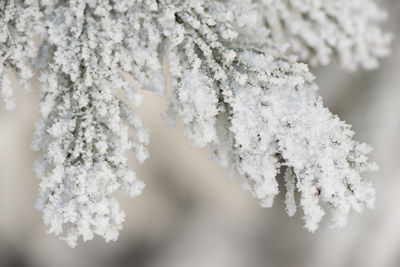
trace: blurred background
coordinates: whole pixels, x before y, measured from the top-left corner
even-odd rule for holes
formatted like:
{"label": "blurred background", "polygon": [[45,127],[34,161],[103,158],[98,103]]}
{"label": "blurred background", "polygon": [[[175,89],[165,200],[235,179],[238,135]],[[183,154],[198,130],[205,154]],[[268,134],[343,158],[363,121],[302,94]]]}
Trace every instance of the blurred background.
{"label": "blurred background", "polygon": [[37,91],[27,92],[17,88],[17,111],[7,112],[0,108],[0,267],[104,267],[170,267],[190,266],[225,267],[340,267],[400,267],[400,41],[397,37],[400,32],[400,0],[381,0],[379,4],[387,8],[390,18],[385,27],[396,35],[392,47],[392,55],[381,61],[381,67],[375,71],[365,72],[345,73],[336,66],[314,69],[325,104],[333,112],[352,125],[357,134],[355,138],[375,147],[370,159],[380,164],[380,172],[369,174],[376,187],[377,195],[376,210],[366,210],[363,214],[352,214],[348,226],[341,230],[331,230],[325,226],[330,223],[328,217],[317,232],[311,235],[304,229],[300,211],[293,219],[285,214],[282,194],[277,198],[272,209],[262,209],[255,199],[241,189],[238,179],[229,179],[226,171],[212,162],[208,150],[191,147],[180,128],[167,128],[161,117],[168,105],[165,100],[144,92],[145,101],[138,111],[146,127],[151,130],[150,157],[143,165],[137,166],[132,160],[132,165],[138,176],[148,184],[143,194],[133,200],[121,194],[117,196],[126,214],[126,220],[118,241],[109,243],[99,238],[72,249],[53,235],[47,235],[40,214],[34,207],[38,184],[33,171],[33,164],[38,155],[29,149],[34,123],[39,117],[37,109]]}

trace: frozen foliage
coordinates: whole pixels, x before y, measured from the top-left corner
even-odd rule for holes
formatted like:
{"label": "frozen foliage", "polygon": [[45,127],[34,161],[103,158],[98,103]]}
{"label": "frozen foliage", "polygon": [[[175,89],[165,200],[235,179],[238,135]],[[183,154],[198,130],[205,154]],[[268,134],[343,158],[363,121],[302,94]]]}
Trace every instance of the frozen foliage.
{"label": "frozen foliage", "polygon": [[[359,175],[376,167],[367,160],[368,146],[352,140],[354,134],[348,125],[324,108],[312,75],[305,64],[299,63],[293,53],[310,62],[327,63],[334,52],[346,67],[361,65],[371,67],[377,58],[385,54],[389,38],[374,24],[378,16],[372,3],[360,7],[357,25],[349,15],[355,6],[343,4],[339,13],[330,2],[314,1],[261,1],[257,2],[182,0],[84,0],[67,1],[49,0],[33,1],[1,1],[15,8],[2,11],[1,22],[16,20],[12,10],[20,10],[21,25],[30,25],[41,41],[40,50],[36,58],[33,40],[34,34],[21,26],[22,31],[15,30],[12,22],[8,22],[1,55],[9,53],[4,65],[26,80],[33,74],[25,75],[26,60],[35,57],[34,63],[40,70],[40,110],[43,118],[37,123],[32,148],[44,152],[36,163],[36,172],[41,181],[37,206],[43,213],[43,218],[51,233],[62,235],[69,245],[75,246],[78,239],[91,240],[96,233],[107,240],[116,240],[125,215],[112,195],[118,189],[133,197],[141,193],[144,185],[127,166],[126,151],[132,150],[140,163],[147,159],[148,134],[131,107],[140,104],[139,86],[169,98],[168,120],[172,124],[177,118],[183,122],[185,134],[197,146],[210,145],[214,160],[241,176],[242,186],[258,199],[263,207],[270,207],[279,191],[276,176],[283,171],[287,210],[291,217],[296,211],[296,190],[304,213],[305,227],[310,231],[316,230],[325,212],[321,205],[330,206],[334,227],[345,226],[350,210],[361,211],[364,206],[374,206],[374,188]],[[290,20],[279,26],[265,20],[268,11],[280,16],[292,16],[295,24],[298,14],[292,3],[297,3],[307,15],[302,16],[305,34],[283,30]],[[164,58],[172,80],[173,92],[169,96],[165,89]],[[3,82],[2,93],[7,103],[11,103],[11,87]],[[327,23],[335,34],[313,38]],[[284,41],[291,45],[289,49],[274,37],[279,30]],[[318,42],[311,50],[303,41]],[[137,82],[133,84],[124,79],[130,74]],[[15,51],[14,39],[22,45]],[[370,42],[378,36],[382,37],[381,42]],[[128,101],[121,100],[122,91]]]}
{"label": "frozen foliage", "polygon": [[[125,55],[129,53],[129,43],[137,41],[126,35],[129,25],[110,12],[112,7],[106,2],[98,1],[70,1],[69,5],[57,4],[49,2],[42,6],[45,11],[43,23],[47,30],[44,37],[46,49],[51,50],[51,56],[39,79],[41,91],[40,108],[42,119],[37,123],[36,132],[33,142],[33,148],[45,152],[36,164],[37,175],[41,180],[37,207],[42,210],[45,224],[49,226],[49,232],[60,234],[65,231],[65,239],[73,247],[80,235],[85,240],[92,240],[94,233],[102,236],[107,240],[116,240],[125,215],[112,195],[115,190],[121,190],[133,197],[141,193],[144,185],[127,166],[126,150],[133,150],[138,160],[142,163],[148,155],[144,146],[148,141],[148,133],[142,126],[140,120],[126,103],[116,97],[113,88],[122,88],[132,100],[139,99],[135,88],[125,81],[120,70],[127,70],[123,65],[134,66],[133,58]],[[128,133],[128,125],[134,130],[135,138]]]}

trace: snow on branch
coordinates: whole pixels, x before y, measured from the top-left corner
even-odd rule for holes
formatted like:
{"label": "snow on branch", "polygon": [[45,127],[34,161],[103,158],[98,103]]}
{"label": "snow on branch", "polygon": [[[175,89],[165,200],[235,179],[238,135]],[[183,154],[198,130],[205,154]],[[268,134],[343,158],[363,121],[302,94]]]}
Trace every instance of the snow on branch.
{"label": "snow on branch", "polygon": [[[243,187],[259,199],[262,206],[270,207],[278,190],[277,176],[284,165],[287,169],[287,175],[292,176],[292,183],[286,183],[288,194],[293,194],[293,186],[300,192],[300,204],[303,208],[306,229],[315,231],[324,213],[320,203],[328,203],[332,208],[334,225],[340,227],[345,225],[350,209],[361,211],[364,205],[373,206],[374,191],[370,183],[361,178],[360,173],[375,169],[375,165],[367,162],[368,146],[351,140],[354,134],[346,124],[323,107],[321,99],[315,92],[317,88],[306,65],[296,62],[295,57],[287,55],[269,42],[253,44],[232,40],[237,35],[229,26],[215,21],[200,7],[193,5],[176,11],[177,23],[183,27],[185,39],[171,50],[169,61],[175,88],[170,114],[177,114],[186,125],[186,133],[197,145],[212,144],[214,156],[222,164],[241,174]],[[287,209],[293,211],[294,197],[288,196]]]}
{"label": "snow on branch", "polygon": [[[177,118],[183,122],[185,135],[197,146],[210,145],[213,157],[219,164],[240,175],[243,187],[259,200],[262,207],[270,207],[279,191],[276,176],[283,171],[287,210],[291,217],[296,211],[296,190],[299,195],[306,228],[310,231],[316,230],[325,212],[322,206],[329,207],[333,215],[333,226],[345,226],[350,210],[361,211],[364,206],[373,207],[375,191],[370,183],[361,177],[362,172],[377,169],[367,158],[370,148],[353,140],[354,134],[348,125],[324,107],[307,64],[298,62],[297,56],[312,63],[327,63],[334,53],[345,67],[374,67],[377,58],[386,54],[389,38],[374,25],[381,16],[370,0],[361,6],[359,1],[344,2],[298,1],[293,0],[277,1],[260,0],[256,1],[150,0],[58,0],[34,1],[3,0],[0,4],[1,10],[0,26],[1,92],[8,106],[12,106],[12,87],[8,84],[5,68],[13,69],[24,81],[33,76],[27,61],[31,59],[40,71],[40,110],[42,117],[37,124],[32,148],[44,152],[36,163],[35,170],[40,181],[37,205],[50,232],[63,236],[70,246],[75,246],[79,238],[90,240],[97,234],[108,240],[116,240],[125,215],[112,195],[118,189],[133,197],[140,194],[144,186],[127,164],[126,151],[133,151],[140,163],[148,157],[145,146],[148,142],[148,133],[131,107],[140,105],[139,87],[169,98],[168,118],[172,124]],[[170,96],[165,89],[165,76],[162,67],[166,57],[174,89]],[[40,37],[40,53],[34,49],[34,34]],[[276,37],[278,33],[290,44],[289,50]],[[128,73],[139,83],[131,84],[124,78]],[[357,6],[360,10],[352,19],[350,15]],[[117,91],[124,92],[125,100]],[[301,24],[301,30],[294,29]]]}

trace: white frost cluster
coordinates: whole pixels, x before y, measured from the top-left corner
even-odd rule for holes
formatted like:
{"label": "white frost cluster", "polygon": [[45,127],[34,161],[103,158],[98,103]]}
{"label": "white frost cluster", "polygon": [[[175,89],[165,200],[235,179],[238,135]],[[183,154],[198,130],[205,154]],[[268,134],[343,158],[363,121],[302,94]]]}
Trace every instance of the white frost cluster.
{"label": "white frost cluster", "polygon": [[[127,18],[117,15],[108,1],[71,1],[61,4],[56,1],[47,1],[41,8],[45,10],[42,22],[46,30],[43,37],[45,41],[44,47],[52,54],[39,78],[41,91],[40,108],[42,119],[37,123],[36,132],[33,142],[33,149],[45,151],[36,164],[37,175],[41,180],[37,208],[43,211],[43,218],[51,233],[62,234],[70,246],[74,246],[80,236],[84,241],[92,239],[95,234],[102,236],[108,241],[117,239],[125,215],[112,195],[117,190],[121,190],[132,197],[139,195],[144,187],[144,183],[137,179],[135,174],[127,165],[126,151],[133,150],[139,162],[143,162],[148,156],[144,145],[148,144],[148,132],[143,128],[140,120],[130,107],[115,95],[114,89],[122,88],[135,105],[140,98],[136,88],[124,80],[122,71],[131,71],[137,64],[129,54],[138,39],[127,35],[131,30],[131,25],[125,22]],[[129,135],[129,127],[133,129],[134,136]]]}
{"label": "white frost cluster", "polygon": [[[375,193],[371,184],[360,176],[362,172],[374,170],[376,166],[368,162],[366,155],[370,150],[368,146],[352,140],[354,134],[348,125],[324,108],[312,75],[305,64],[297,62],[295,54],[310,63],[328,63],[331,54],[336,54],[344,65],[371,67],[376,59],[386,53],[388,37],[373,23],[377,21],[372,2],[363,6],[359,5],[357,25],[346,17],[355,5],[342,4],[340,13],[331,2],[298,0],[272,1],[142,0],[84,0],[4,1],[2,6],[11,5],[32,20],[32,29],[39,38],[40,53],[24,53],[26,47],[34,46],[32,33],[15,31],[12,21],[4,28],[10,32],[2,46],[2,54],[16,54],[4,66],[21,73],[23,62],[30,58],[40,70],[40,110],[43,118],[37,123],[32,148],[44,152],[36,164],[36,172],[41,181],[37,205],[50,232],[61,236],[73,247],[78,239],[91,240],[96,233],[107,240],[116,240],[125,215],[112,195],[118,189],[133,197],[141,193],[144,185],[127,165],[126,151],[132,150],[140,163],[147,158],[148,133],[131,107],[140,104],[139,87],[169,98],[168,120],[173,124],[177,118],[183,122],[185,134],[196,146],[210,145],[213,157],[218,163],[241,176],[243,187],[256,197],[264,207],[270,207],[279,191],[276,176],[283,171],[288,215],[292,216],[296,211],[297,198],[304,211],[305,227],[310,231],[316,230],[325,212],[321,206],[331,206],[334,227],[345,226],[350,210],[361,211],[364,206],[373,207]],[[293,16],[293,24],[301,16],[304,32],[287,31],[289,20],[278,26],[264,20],[271,17],[263,11],[273,12],[275,16]],[[170,96],[165,89],[164,58],[168,66],[174,89]],[[327,23],[335,34],[333,41],[317,32]],[[13,13],[4,8],[0,21],[10,21]],[[10,86],[1,86],[7,102],[12,97]],[[289,43],[289,49],[274,37],[279,30],[285,43]],[[22,52],[15,52],[14,40],[19,38]],[[133,84],[126,81],[126,75],[130,75],[138,82]],[[370,43],[377,36],[385,36],[380,43]],[[353,42],[353,46],[344,46],[342,38]],[[120,88],[128,101],[121,99]],[[302,41],[310,41],[313,46]]]}

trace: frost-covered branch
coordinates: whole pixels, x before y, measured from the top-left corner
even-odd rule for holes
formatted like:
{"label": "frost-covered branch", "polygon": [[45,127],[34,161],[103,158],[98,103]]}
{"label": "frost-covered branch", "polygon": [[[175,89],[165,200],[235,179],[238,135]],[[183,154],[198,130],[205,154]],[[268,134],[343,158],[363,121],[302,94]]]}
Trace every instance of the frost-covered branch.
{"label": "frost-covered branch", "polygon": [[300,203],[304,210],[306,227],[309,231],[315,231],[324,213],[320,203],[327,203],[332,207],[334,226],[344,226],[350,209],[361,210],[364,205],[373,206],[374,191],[369,182],[364,181],[360,176],[361,172],[374,169],[374,165],[368,163],[365,154],[369,152],[369,148],[352,140],[353,134],[349,126],[330,113],[322,104],[320,97],[315,92],[317,88],[306,65],[296,62],[294,57],[286,56],[285,51],[281,51],[268,42],[254,44],[235,41],[236,33],[226,24],[214,20],[199,6],[193,5],[176,11],[177,23],[181,28],[185,37],[182,42],[171,49],[169,61],[174,84],[176,88],[170,114],[177,114],[186,125],[186,133],[198,146],[211,142],[214,156],[221,164],[240,174],[243,186],[259,199],[262,206],[270,207],[278,190],[277,176],[283,165],[287,168],[288,209],[291,216],[294,210],[293,186],[300,192]]}
{"label": "frost-covered branch", "polygon": [[[333,224],[338,227],[345,225],[350,210],[361,211],[364,206],[373,206],[375,192],[370,183],[360,176],[363,172],[375,169],[375,165],[368,162],[366,155],[370,150],[368,146],[354,141],[350,126],[324,108],[308,66],[297,61],[297,56],[312,63],[327,63],[334,53],[347,68],[375,66],[376,58],[384,55],[389,37],[374,26],[379,17],[371,0],[362,8],[358,0],[348,4],[341,1],[331,1],[342,6],[319,1],[271,1],[139,0],[2,1],[1,56],[3,63],[0,73],[3,83],[1,89],[7,103],[11,103],[12,92],[6,81],[4,67],[14,71],[25,80],[32,76],[27,61],[34,57],[34,65],[40,69],[40,110],[43,118],[37,123],[32,148],[44,151],[36,164],[36,172],[41,181],[37,205],[50,232],[64,237],[70,246],[75,246],[78,239],[91,240],[96,233],[107,240],[116,240],[125,215],[112,195],[118,189],[132,196],[139,195],[144,186],[127,164],[126,151],[132,150],[140,163],[147,158],[148,133],[131,107],[140,105],[139,87],[169,98],[168,119],[173,124],[177,118],[183,122],[185,134],[197,146],[210,145],[214,160],[241,176],[243,187],[259,200],[262,206],[270,207],[279,191],[276,176],[284,171],[287,211],[290,216],[296,212],[296,190],[304,213],[305,227],[310,231],[316,230],[325,212],[322,206],[329,206],[333,214]],[[168,66],[174,89],[170,96],[165,89],[164,58]],[[35,33],[40,39],[40,51],[37,58],[33,40]],[[291,44],[289,50],[276,38],[278,31],[283,37],[283,42]],[[349,15],[356,6],[360,8],[354,19]],[[137,83],[126,81],[126,75],[131,75]],[[329,35],[319,34],[327,28]],[[301,24],[301,31],[293,30]]]}

